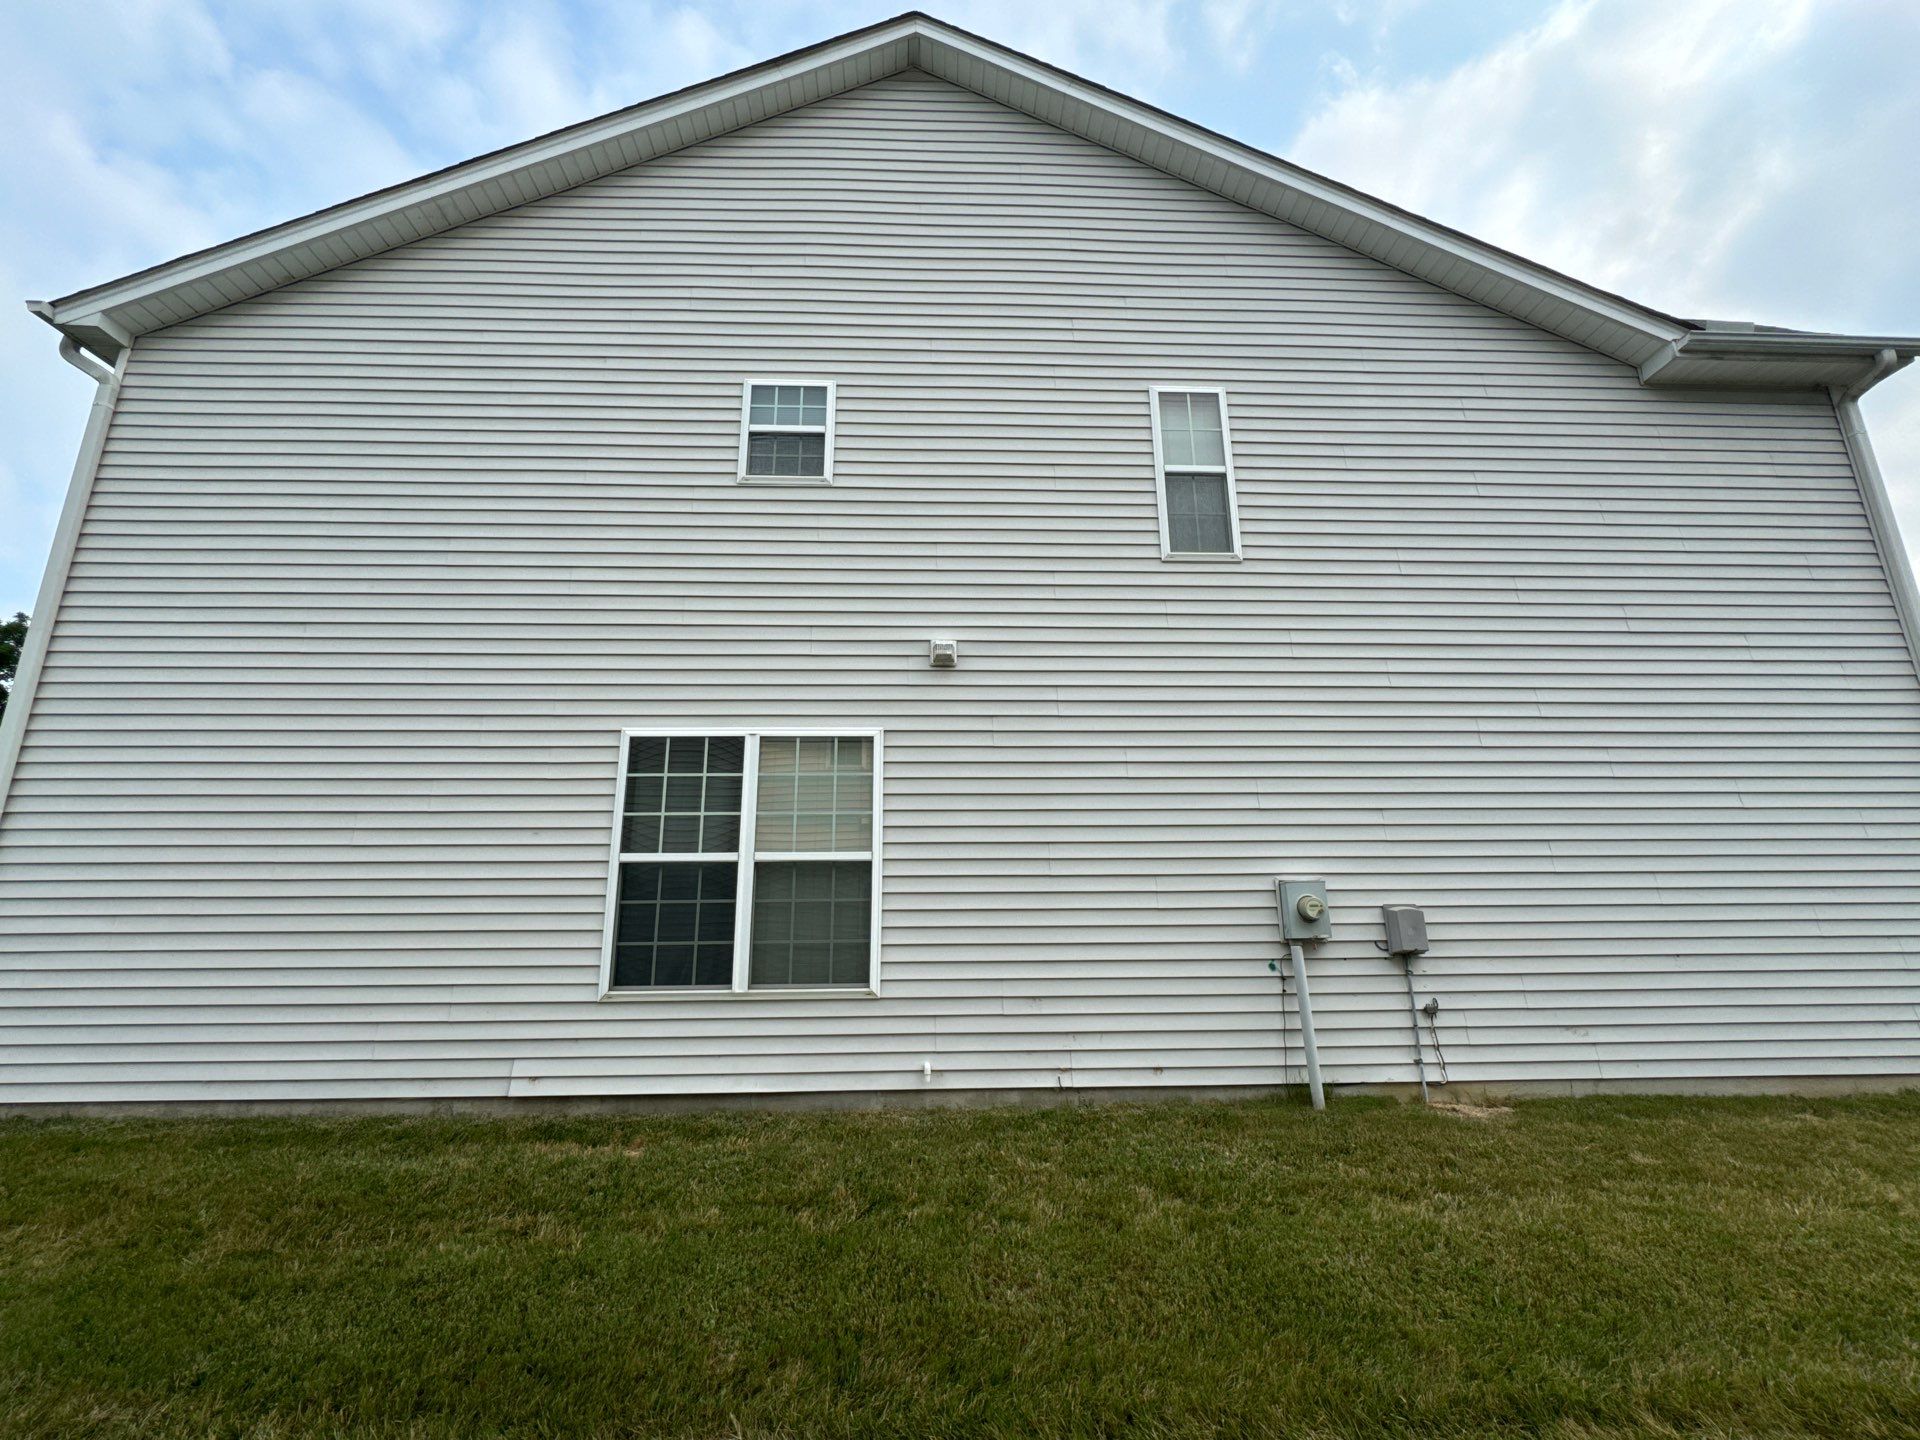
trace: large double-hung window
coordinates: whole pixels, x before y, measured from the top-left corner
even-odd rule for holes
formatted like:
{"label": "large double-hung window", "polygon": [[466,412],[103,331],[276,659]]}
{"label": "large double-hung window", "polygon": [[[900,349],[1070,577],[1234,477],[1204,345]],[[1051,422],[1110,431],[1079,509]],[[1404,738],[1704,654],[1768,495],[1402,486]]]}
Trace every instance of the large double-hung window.
{"label": "large double-hung window", "polygon": [[619,811],[610,879],[606,989],[610,992],[832,988],[862,990],[877,986],[881,739],[877,731],[626,733],[623,738]]}

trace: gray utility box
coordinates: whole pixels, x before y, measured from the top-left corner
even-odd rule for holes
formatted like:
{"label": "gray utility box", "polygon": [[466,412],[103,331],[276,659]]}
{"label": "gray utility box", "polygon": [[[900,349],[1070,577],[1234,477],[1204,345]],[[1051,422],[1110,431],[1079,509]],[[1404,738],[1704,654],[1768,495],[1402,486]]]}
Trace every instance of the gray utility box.
{"label": "gray utility box", "polygon": [[1283,879],[1278,879],[1279,903],[1284,938],[1290,942],[1325,940],[1331,936],[1331,923],[1325,881],[1321,879]]}
{"label": "gray utility box", "polygon": [[1413,955],[1425,953],[1429,948],[1424,912],[1418,907],[1403,905],[1387,905],[1382,907],[1386,950],[1392,955]]}

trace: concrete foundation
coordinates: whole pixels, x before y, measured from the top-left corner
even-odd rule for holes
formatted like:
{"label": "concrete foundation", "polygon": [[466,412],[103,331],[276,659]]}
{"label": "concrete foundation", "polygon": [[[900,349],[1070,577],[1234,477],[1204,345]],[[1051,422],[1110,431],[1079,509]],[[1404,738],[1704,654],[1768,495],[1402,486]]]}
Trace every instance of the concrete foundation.
{"label": "concrete foundation", "polygon": [[[1240,1100],[1279,1095],[1306,1101],[1304,1086],[1170,1086],[1051,1089],[941,1089],[758,1095],[487,1097],[414,1099],[230,1100],[31,1104],[0,1106],[0,1118],[79,1118],[432,1115],[448,1116],[661,1115],[725,1111],[792,1112],[1058,1106],[1181,1101]],[[1551,1082],[1460,1082],[1432,1087],[1434,1099],[1474,1103],[1607,1094],[1723,1096],[1744,1095],[1836,1096],[1920,1090],[1920,1075],[1744,1077],[1696,1080],[1602,1080]],[[1377,1095],[1417,1100],[1417,1085],[1401,1083],[1329,1087],[1330,1105],[1345,1097]]]}

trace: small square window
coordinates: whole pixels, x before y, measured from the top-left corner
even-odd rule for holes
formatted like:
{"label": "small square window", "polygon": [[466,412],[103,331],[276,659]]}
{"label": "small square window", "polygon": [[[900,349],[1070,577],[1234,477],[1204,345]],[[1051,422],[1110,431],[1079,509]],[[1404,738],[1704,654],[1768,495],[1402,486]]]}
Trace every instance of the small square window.
{"label": "small square window", "polygon": [[738,479],[745,481],[831,481],[835,387],[828,381],[755,381],[746,382]]}

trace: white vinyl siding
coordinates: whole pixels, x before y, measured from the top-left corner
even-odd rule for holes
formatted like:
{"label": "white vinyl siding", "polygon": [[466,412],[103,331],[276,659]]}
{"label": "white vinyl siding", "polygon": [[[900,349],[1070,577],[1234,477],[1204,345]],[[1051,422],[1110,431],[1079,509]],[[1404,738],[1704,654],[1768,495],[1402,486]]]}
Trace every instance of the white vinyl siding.
{"label": "white vinyl siding", "polygon": [[[954,87],[910,73],[143,337],[130,362],[0,833],[0,1101],[602,1095],[1249,1084],[1300,1078],[1295,1029],[1276,976],[1275,874],[1326,876],[1335,937],[1311,956],[1321,1051],[1332,1083],[1413,1079],[1399,967],[1374,949],[1382,902],[1423,904],[1434,948],[1414,963],[1456,1081],[1589,1083],[1915,1074],[1920,1057],[1920,691],[1826,397],[1646,390],[1625,366]],[[619,731],[886,730],[882,996],[690,992],[619,1004],[600,999]],[[1244,561],[1161,563],[1149,387],[1218,387],[1229,394]],[[737,484],[744,378],[834,377],[843,443],[830,487]],[[957,637],[960,668],[929,668],[928,637]]]}

